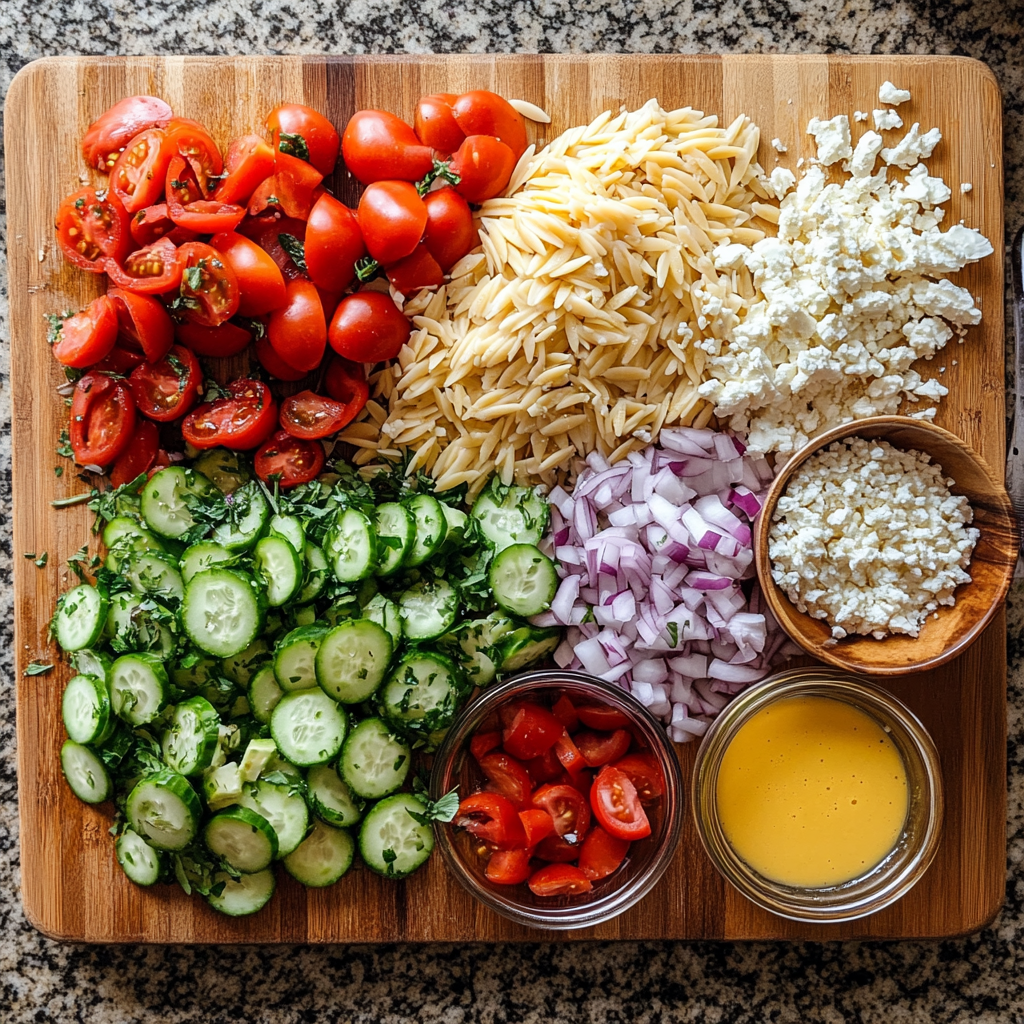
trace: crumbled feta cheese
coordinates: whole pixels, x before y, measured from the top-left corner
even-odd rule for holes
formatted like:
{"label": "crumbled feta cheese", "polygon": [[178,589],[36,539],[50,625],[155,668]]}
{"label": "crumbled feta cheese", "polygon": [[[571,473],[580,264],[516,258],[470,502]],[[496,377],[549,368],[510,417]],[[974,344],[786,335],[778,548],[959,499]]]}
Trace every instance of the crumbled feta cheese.
{"label": "crumbled feta cheese", "polygon": [[885,81],[879,89],[878,97],[881,102],[895,105],[899,105],[911,99],[911,94],[909,90],[897,89],[891,81]]}
{"label": "crumbled feta cheese", "polygon": [[808,124],[807,133],[815,137],[817,147],[817,159],[823,164],[827,166],[852,156],[851,137],[849,120],[846,115],[838,115],[830,120],[823,121],[815,117]]}
{"label": "crumbled feta cheese", "polygon": [[951,196],[951,191],[948,185],[940,178],[928,175],[927,167],[921,163],[911,169],[904,186],[897,186],[896,191],[898,198],[909,198],[927,208],[947,201]]}
{"label": "crumbled feta cheese", "polygon": [[867,122],[869,115],[866,111],[854,110],[854,120],[857,122]]}
{"label": "crumbled feta cheese", "polygon": [[922,159],[930,157],[937,144],[941,141],[942,135],[938,128],[933,128],[921,136],[919,123],[915,122],[909,132],[894,147],[882,149],[881,154],[883,160],[888,164],[897,166],[904,169],[909,169]]}
{"label": "crumbled feta cheese", "polygon": [[872,113],[875,128],[879,131],[884,131],[897,129],[903,127],[903,121],[899,114],[894,110],[888,109],[876,109]]}
{"label": "crumbled feta cheese", "polygon": [[883,141],[880,135],[872,131],[867,131],[860,139],[846,168],[854,177],[861,178],[869,176],[873,173],[875,163],[883,145]]}
{"label": "crumbled feta cheese", "polygon": [[778,167],[773,170],[767,180],[766,185],[767,189],[780,200],[795,186],[796,178],[792,171],[786,168]]}
{"label": "crumbled feta cheese", "polygon": [[965,194],[971,192],[974,186],[970,183],[965,182],[960,184],[960,193]]}
{"label": "crumbled feta cheese", "polygon": [[779,153],[786,153],[789,149],[782,143],[781,139],[776,137],[771,140],[772,147]]}
{"label": "crumbled feta cheese", "polygon": [[774,580],[800,611],[830,623],[834,639],[866,634],[882,640],[889,632],[917,636],[926,619],[941,607],[954,605],[956,587],[972,580],[966,569],[980,532],[972,526],[973,512],[966,498],[952,495],[941,468],[921,452],[897,449],[885,441],[853,437],[833,444],[808,459],[794,474],[775,509],[768,542]]}

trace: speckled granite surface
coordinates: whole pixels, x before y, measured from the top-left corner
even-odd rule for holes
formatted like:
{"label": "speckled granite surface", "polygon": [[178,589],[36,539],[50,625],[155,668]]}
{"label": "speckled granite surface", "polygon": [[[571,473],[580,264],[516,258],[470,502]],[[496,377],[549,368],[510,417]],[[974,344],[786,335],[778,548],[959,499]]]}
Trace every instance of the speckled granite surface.
{"label": "speckled granite surface", "polygon": [[[1024,1023],[1024,587],[1017,585],[1010,600],[1008,899],[993,927],[966,940],[937,943],[812,945],[636,943],[562,946],[282,949],[103,948],[57,945],[30,929],[20,907],[11,641],[10,461],[6,266],[0,268],[0,732],[0,1022],[80,1021],[95,1024],[226,1022],[475,1022],[521,1024],[552,1022],[742,1022],[978,1024]],[[735,0],[507,0],[503,3],[305,0],[186,0],[160,5],[113,0],[0,0],[0,93],[23,64],[47,54],[470,51],[618,51],[931,52],[967,54],[990,63],[1005,93],[1007,231],[1024,223],[1024,4],[997,0],[912,3],[895,0],[805,0],[750,2]],[[0,234],[7,222],[0,198]]]}

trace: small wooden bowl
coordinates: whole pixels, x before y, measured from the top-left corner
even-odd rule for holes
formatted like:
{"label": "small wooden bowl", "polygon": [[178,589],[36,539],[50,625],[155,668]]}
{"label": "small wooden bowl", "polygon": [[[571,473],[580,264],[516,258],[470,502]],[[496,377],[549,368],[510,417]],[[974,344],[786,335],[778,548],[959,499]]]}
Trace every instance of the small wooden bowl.
{"label": "small wooden bowl", "polygon": [[[827,663],[848,670],[884,676],[924,671],[945,663],[963,652],[983,631],[1005,599],[1018,556],[1020,542],[1010,500],[1001,480],[976,451],[955,435],[927,421],[897,416],[881,416],[835,427],[814,439],[787,462],[771,485],[755,527],[754,547],[757,576],[767,603],[789,637],[806,652]],[[981,531],[967,570],[973,579],[955,590],[956,603],[928,618],[916,638],[894,633],[882,640],[853,635],[835,642],[828,622],[800,612],[773,580],[768,549],[770,528],[777,503],[800,464],[833,442],[854,436],[885,440],[898,449],[924,451],[955,483],[950,490],[967,498],[974,512],[973,525]]]}

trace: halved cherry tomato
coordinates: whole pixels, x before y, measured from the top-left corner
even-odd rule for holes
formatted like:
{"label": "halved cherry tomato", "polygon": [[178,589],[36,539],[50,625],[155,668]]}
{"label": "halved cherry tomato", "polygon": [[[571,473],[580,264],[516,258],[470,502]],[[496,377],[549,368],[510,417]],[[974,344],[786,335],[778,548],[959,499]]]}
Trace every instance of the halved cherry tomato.
{"label": "halved cherry tomato", "polygon": [[235,139],[230,143],[223,167],[228,174],[220,181],[213,193],[214,200],[226,203],[247,205],[250,197],[260,183],[272,174],[275,166],[274,151],[263,139],[255,135],[247,135]]}
{"label": "halved cherry tomato", "polygon": [[76,464],[105,466],[115,461],[127,447],[131,440],[135,425],[135,408],[128,388],[103,373],[87,373],[77,382],[72,399],[69,433]]}
{"label": "halved cherry tomato", "polygon": [[140,295],[116,287],[108,289],[108,295],[115,307],[120,334],[127,344],[141,349],[147,361],[156,363],[166,355],[174,341],[174,326],[164,306],[152,296]]}
{"label": "halved cherry tomato", "polygon": [[503,885],[515,885],[526,881],[530,875],[530,853],[525,849],[514,849],[510,850],[496,850],[490,857],[485,869],[485,877],[494,884]]}
{"label": "halved cherry tomato", "polygon": [[310,278],[320,287],[339,292],[348,287],[355,278],[355,263],[365,255],[366,251],[359,225],[354,212],[326,192],[317,201],[310,212],[306,230],[304,247],[307,270]]}
{"label": "halved cherry tomato", "polygon": [[254,457],[254,468],[258,477],[267,483],[272,476],[278,476],[280,488],[284,489],[308,482],[316,477],[323,468],[325,457],[322,445],[317,441],[308,441],[295,438],[284,431],[277,431],[261,446]]}
{"label": "halved cherry tomato", "polygon": [[427,209],[415,186],[407,181],[387,180],[372,183],[364,190],[358,205],[357,218],[366,248],[373,258],[383,264],[390,264],[412,253],[422,238],[427,221]]}
{"label": "halved cherry tomato", "polygon": [[148,295],[163,294],[178,289],[181,283],[184,264],[181,255],[173,241],[166,237],[132,253],[124,259],[122,264],[111,258],[104,259],[104,269],[115,286],[135,293]]}
{"label": "halved cherry tomato", "polygon": [[181,208],[176,207],[168,203],[172,218],[177,225],[200,234],[208,234],[233,231],[245,216],[245,211],[243,207],[211,200],[196,200]]}
{"label": "halved cherry tomato", "polygon": [[176,225],[169,215],[166,203],[159,203],[138,211],[130,217],[130,230],[132,238],[138,246],[148,245],[162,237],[167,237],[177,245],[194,240],[198,237],[197,232]]}
{"label": "halved cherry tomato", "polygon": [[564,731],[562,724],[546,709],[537,704],[524,702],[519,704],[511,723],[503,731],[503,744],[506,752],[524,761],[540,756],[547,750],[552,748]]}
{"label": "halved cherry tomato", "polygon": [[369,390],[363,365],[333,354],[328,364],[324,384],[327,394],[336,401],[349,406],[358,405],[354,416],[363,408],[368,398]]}
{"label": "halved cherry tomato", "polygon": [[614,732],[601,734],[595,732],[585,731],[578,732],[574,738],[580,752],[590,767],[597,767],[617,760],[625,755],[629,749],[631,738],[630,733],[624,729],[619,729]]}
{"label": "halved cherry tomato", "polygon": [[270,206],[279,207],[287,216],[303,219],[308,217],[312,207],[319,197],[317,190],[323,176],[312,165],[279,151],[275,156],[275,172],[257,187],[250,198],[248,212],[252,215],[258,214]]}
{"label": "halved cherry tomato", "polygon": [[365,396],[358,408],[353,404],[344,404],[307,390],[283,399],[280,409],[280,426],[293,437],[309,440],[321,439],[337,432],[352,421],[365,402]]}
{"label": "halved cherry tomato", "polygon": [[486,754],[500,746],[501,742],[501,736],[500,732],[495,731],[493,732],[478,732],[474,734],[470,742],[470,750],[473,757],[478,760]]}
{"label": "halved cherry tomato", "polygon": [[191,242],[182,246],[179,251],[182,264],[181,297],[184,317],[192,322],[213,327],[229,319],[238,311],[240,292],[238,282],[233,271],[218,251],[205,243]]}
{"label": "halved cherry tomato", "polygon": [[146,359],[143,353],[129,350],[116,345],[105,358],[96,363],[92,368],[96,372],[104,371],[121,376],[128,376],[132,370]]}
{"label": "halved cherry tomato", "polygon": [[286,281],[302,278],[307,276],[294,262],[281,243],[280,238],[281,234],[287,234],[301,242],[305,241],[306,221],[282,216],[276,213],[269,213],[256,217],[248,218],[239,225],[238,232],[253,241],[269,255],[281,271]]}
{"label": "halved cherry tomato", "polygon": [[82,140],[82,152],[88,166],[107,174],[114,165],[120,153],[130,141],[145,130],[165,124],[173,117],[173,111],[164,100],[152,96],[138,95],[124,98],[111,107],[89,126]]}
{"label": "halved cherry tomato", "polygon": [[472,135],[464,141],[449,162],[449,170],[461,180],[453,187],[470,203],[481,203],[500,194],[508,184],[516,161],[512,150],[504,143],[489,135]]}
{"label": "halved cherry tomato", "polygon": [[626,775],[633,784],[642,805],[647,806],[665,794],[665,780],[661,767],[653,756],[647,753],[632,753],[615,762],[613,767]]}
{"label": "halved cherry tomato", "polygon": [[179,213],[185,205],[202,198],[202,192],[195,173],[186,159],[182,156],[175,153],[169,159],[165,176],[165,199],[170,215],[172,207]]}
{"label": "halved cherry tomato", "polygon": [[498,793],[480,792],[461,800],[455,824],[498,849],[512,849],[525,846],[525,832],[515,807],[510,800]]}
{"label": "halved cherry tomato", "polygon": [[105,272],[107,259],[121,261],[130,250],[132,241],[130,233],[129,217],[120,200],[112,193],[83,188],[64,199],[58,209],[55,223],[59,245],[66,259],[76,267],[96,273]]}
{"label": "halved cherry tomato", "polygon": [[414,119],[415,134],[424,145],[444,154],[450,154],[457,149],[466,136],[456,121],[452,107],[458,97],[454,94],[432,94],[422,96],[417,104]]}
{"label": "halved cherry tomato", "polygon": [[619,729],[627,728],[630,724],[628,717],[622,712],[607,705],[599,704],[581,704],[576,706],[576,711],[581,722],[589,728],[604,731],[613,731]]}
{"label": "halved cherry tomato", "polygon": [[115,487],[121,486],[148,472],[157,460],[159,450],[159,438],[157,426],[151,420],[142,420],[138,424],[130,444],[115,462],[110,472],[110,482]]}
{"label": "halved cherry tomato", "polygon": [[256,339],[254,343],[254,352],[261,365],[272,377],[284,381],[293,382],[301,380],[308,376],[308,372],[291,366],[275,351],[268,338],[264,335]]}
{"label": "halved cherry tomato", "polygon": [[548,784],[540,787],[533,793],[532,800],[533,806],[547,811],[554,821],[556,833],[562,837],[573,837],[569,841],[581,842],[590,824],[591,810],[584,795],[570,785]]}
{"label": "halved cherry tomato", "polygon": [[577,868],[569,864],[551,864],[537,870],[527,881],[532,892],[539,897],[549,897],[563,895],[576,895],[590,891],[593,887],[590,879]]}
{"label": "halved cherry tomato", "polygon": [[168,124],[166,128],[170,150],[185,158],[194,173],[203,197],[209,196],[223,169],[223,160],[216,144],[204,127],[199,122],[184,118],[174,118]]}
{"label": "halved cherry tomato", "polygon": [[274,108],[267,117],[266,126],[271,131],[274,149],[309,162],[324,176],[331,174],[334,169],[339,149],[339,136],[333,125],[321,114],[309,107],[298,104],[283,104]]}
{"label": "halved cherry tomato", "polygon": [[214,327],[210,327],[185,321],[175,326],[175,336],[178,342],[200,356],[219,358],[226,358],[245,350],[252,341],[252,335],[242,327],[232,322],[226,322]]}
{"label": "halved cherry tomato", "polygon": [[570,699],[566,694],[561,694],[551,708],[551,712],[562,724],[566,730],[571,734],[575,732],[579,724],[579,720],[575,708]]}
{"label": "halved cherry tomato", "polygon": [[411,324],[388,295],[373,291],[364,291],[346,297],[339,304],[331,321],[328,338],[332,348],[343,357],[359,363],[374,363],[395,358],[410,336]]}
{"label": "halved cherry tomato", "polygon": [[526,846],[530,848],[535,846],[542,840],[549,836],[555,835],[555,827],[554,822],[550,815],[543,809],[530,807],[519,811],[520,819],[523,825],[526,836]]}
{"label": "halved cherry tomato", "polygon": [[563,732],[562,736],[557,740],[553,748],[558,759],[570,776],[576,775],[586,767],[587,763],[584,756],[577,747],[573,738],[569,736],[567,732]]}
{"label": "halved cherry tomato", "polygon": [[596,820],[609,834],[617,838],[629,840],[641,839],[651,834],[651,827],[635,788],[627,775],[616,768],[607,765],[601,769],[594,781],[590,800]]}
{"label": "halved cherry tomato", "polygon": [[291,366],[309,372],[318,366],[323,357],[327,340],[327,327],[320,298],[314,285],[306,280],[297,279],[288,283],[286,294],[286,303],[271,314],[267,335],[276,353]]}
{"label": "halved cherry tomato", "polygon": [[150,128],[135,136],[118,158],[110,173],[110,186],[129,214],[159,202],[165,185],[165,176],[173,150],[165,130],[160,128]]}
{"label": "halved cherry tomato", "polygon": [[485,90],[475,90],[459,95],[452,104],[453,118],[464,136],[493,136],[510,148],[516,162],[526,149],[528,144],[524,119],[507,100],[493,92]]}
{"label": "halved cherry tomato", "polygon": [[222,446],[237,450],[247,450],[258,447],[275,428],[277,420],[277,408],[266,385],[259,381],[243,378],[231,382],[227,387],[232,397],[218,399],[200,406],[186,417],[182,425],[182,435],[187,442],[200,449]]}
{"label": "halved cherry tomato", "polygon": [[577,842],[571,843],[556,834],[552,834],[541,840],[534,849],[534,854],[538,859],[549,862],[562,863],[569,863],[577,860],[581,850],[581,843]]}
{"label": "halved cherry tomato", "polygon": [[356,113],[349,120],[342,136],[342,156],[347,169],[364,185],[387,179],[417,182],[433,169],[433,154],[429,145],[423,145],[410,126],[392,114],[377,110],[364,110]]}
{"label": "halved cherry tomato", "polygon": [[479,234],[473,220],[472,213],[466,200],[451,185],[426,193],[423,201],[427,208],[428,217],[422,243],[445,272],[480,243]]}
{"label": "halved cherry tomato", "polygon": [[527,760],[523,762],[525,767],[536,783],[551,782],[562,778],[565,773],[564,769],[556,754],[554,747],[547,749],[540,757]]}
{"label": "halved cherry tomato", "polygon": [[487,754],[478,759],[479,767],[488,780],[485,791],[499,793],[511,801],[518,811],[531,807],[531,796],[532,782],[525,768],[506,753],[496,751]]}
{"label": "halved cherry tomato", "polygon": [[255,317],[283,306],[287,300],[285,281],[279,267],[265,250],[248,238],[233,231],[226,231],[214,235],[210,240],[210,246],[218,251],[235,275],[239,288],[239,298],[238,313],[247,317]]}
{"label": "halved cherry tomato", "polygon": [[586,836],[581,848],[578,866],[587,878],[596,881],[611,875],[623,863],[631,844],[629,840],[619,838],[611,835],[599,826],[595,826]]}
{"label": "halved cherry tomato", "polygon": [[409,295],[423,288],[437,287],[444,283],[444,275],[440,266],[424,244],[420,243],[411,254],[386,268],[386,274],[390,283],[396,290],[404,295]]}
{"label": "halved cherry tomato", "polygon": [[118,319],[114,304],[106,294],[93,300],[86,308],[62,322],[59,328],[59,336],[52,348],[53,355],[63,365],[76,368],[85,369],[107,356],[116,343],[118,331]]}
{"label": "halved cherry tomato", "polygon": [[129,379],[129,384],[138,412],[152,420],[166,422],[178,419],[186,414],[197,401],[202,383],[202,372],[195,356],[186,346],[174,345],[165,357],[156,363],[145,363],[133,370]]}

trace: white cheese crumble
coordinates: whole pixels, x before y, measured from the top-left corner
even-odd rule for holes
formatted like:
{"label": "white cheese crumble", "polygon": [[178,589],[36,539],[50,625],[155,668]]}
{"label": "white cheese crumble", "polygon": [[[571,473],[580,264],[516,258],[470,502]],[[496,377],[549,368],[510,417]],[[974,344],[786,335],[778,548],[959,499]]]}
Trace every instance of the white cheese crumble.
{"label": "white cheese crumble", "polygon": [[965,194],[971,192],[974,186],[970,183],[965,182],[960,184],[960,193]]}
{"label": "white cheese crumble", "polygon": [[864,122],[868,120],[869,115],[866,111],[854,110],[854,120],[857,122]]}
{"label": "white cheese crumble", "polygon": [[839,115],[825,122],[815,116],[807,125],[807,134],[814,136],[817,146],[817,159],[823,164],[827,166],[852,156],[851,137],[849,120],[846,115]]}
{"label": "white cheese crumble", "polygon": [[780,138],[772,138],[771,143],[772,147],[779,153],[785,153],[789,150],[782,142]]}
{"label": "white cheese crumble", "polygon": [[879,89],[878,97],[881,102],[895,105],[899,105],[911,99],[911,94],[909,90],[898,89],[891,81],[885,81]]}
{"label": "white cheese crumble", "polygon": [[772,171],[765,183],[767,190],[781,200],[795,186],[796,180],[794,173],[786,168],[778,167]]}
{"label": "white cheese crumble", "polygon": [[855,177],[860,178],[870,176],[873,172],[878,155],[883,146],[883,141],[880,135],[875,132],[868,130],[858,141],[851,158],[844,168]]}
{"label": "white cheese crumble", "polygon": [[949,493],[953,483],[925,453],[900,450],[884,441],[854,437],[834,444],[808,459],[794,475],[776,507],[768,542],[774,580],[801,612],[829,622],[835,640],[854,634],[883,639],[889,632],[917,636],[926,619],[941,606],[953,606],[956,587],[972,579],[966,570],[979,535],[967,498]]}
{"label": "white cheese crumble", "polygon": [[887,109],[877,109],[872,112],[873,120],[876,130],[881,131],[885,131],[897,129],[903,127],[903,121],[899,114],[895,110]]}
{"label": "white cheese crumble", "polygon": [[882,159],[888,164],[897,166],[904,169],[909,169],[922,159],[930,157],[937,144],[941,141],[942,135],[938,128],[933,128],[921,136],[919,123],[915,122],[908,133],[893,147],[881,150]]}

